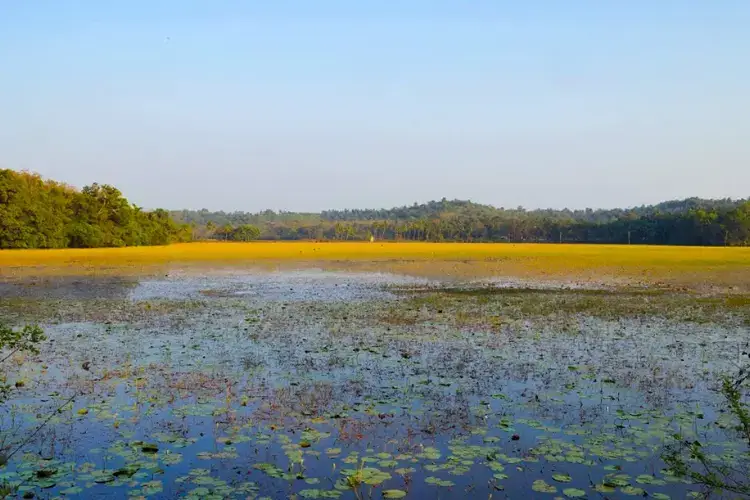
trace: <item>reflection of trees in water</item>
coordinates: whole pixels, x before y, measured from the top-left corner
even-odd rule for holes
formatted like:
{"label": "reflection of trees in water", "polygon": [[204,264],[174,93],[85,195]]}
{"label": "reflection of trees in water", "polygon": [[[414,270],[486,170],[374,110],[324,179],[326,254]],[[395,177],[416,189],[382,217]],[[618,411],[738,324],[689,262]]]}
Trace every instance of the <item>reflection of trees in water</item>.
{"label": "reflection of trees in water", "polygon": [[476,417],[471,413],[471,404],[469,398],[461,393],[447,395],[434,394],[426,399],[422,407],[424,412],[412,417],[416,429],[429,435],[434,435],[468,430],[483,422],[478,422]]}
{"label": "reflection of trees in water", "polygon": [[[22,453],[29,449],[33,449],[35,454],[41,459],[50,459],[61,455],[72,456],[80,460],[84,455],[79,445],[81,440],[80,431],[75,424],[75,418],[70,411],[59,411],[62,402],[69,398],[62,398],[40,403],[36,403],[30,406],[11,403],[0,405],[0,458],[6,458],[12,453]],[[42,417],[55,416],[57,421],[44,425]],[[36,420],[31,420],[27,417],[31,414],[41,417]]]}
{"label": "reflection of trees in water", "polygon": [[272,403],[280,411],[290,412],[309,417],[318,416],[329,411],[335,399],[333,386],[327,382],[312,382],[307,384],[296,386],[287,386],[275,389],[266,395],[264,399]]}

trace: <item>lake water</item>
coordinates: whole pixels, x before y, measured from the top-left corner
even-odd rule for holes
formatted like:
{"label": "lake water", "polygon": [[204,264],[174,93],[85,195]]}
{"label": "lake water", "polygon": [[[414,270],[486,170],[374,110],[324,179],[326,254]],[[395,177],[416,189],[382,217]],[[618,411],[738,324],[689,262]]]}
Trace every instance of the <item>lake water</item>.
{"label": "lake water", "polygon": [[[715,384],[719,376],[741,363],[750,332],[744,324],[687,322],[625,314],[612,320],[580,313],[566,317],[498,319],[494,325],[473,323],[459,301],[414,310],[408,287],[440,287],[440,283],[380,274],[340,274],[310,271],[244,274],[217,272],[202,276],[177,272],[157,278],[69,278],[0,285],[8,321],[39,320],[49,338],[38,356],[16,357],[6,362],[9,381],[17,386],[0,411],[0,450],[9,463],[0,469],[0,482],[16,488],[19,496],[57,497],[246,498],[624,498],[639,496],[682,498],[705,490],[666,471],[661,455],[676,442],[674,436],[702,442],[712,455],[732,464],[747,460],[747,449],[732,431]],[[482,297],[467,296],[465,304],[476,307]],[[502,301],[485,304],[502,312]]]}

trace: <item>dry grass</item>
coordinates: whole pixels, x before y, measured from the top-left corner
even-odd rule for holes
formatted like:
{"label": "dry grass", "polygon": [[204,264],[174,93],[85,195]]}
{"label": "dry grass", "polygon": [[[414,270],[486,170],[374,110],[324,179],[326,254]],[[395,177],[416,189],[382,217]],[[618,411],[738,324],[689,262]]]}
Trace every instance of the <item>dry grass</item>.
{"label": "dry grass", "polygon": [[750,248],[627,246],[605,245],[414,243],[308,242],[254,242],[250,243],[195,243],[156,247],[136,247],[109,249],[16,250],[0,251],[0,277],[9,278],[18,276],[45,275],[134,274],[158,272],[168,269],[204,270],[208,267],[315,267],[333,269],[394,272],[422,276],[473,278],[505,276],[523,278],[636,283],[664,283],[694,287],[699,286],[735,287],[739,290],[750,290]]}

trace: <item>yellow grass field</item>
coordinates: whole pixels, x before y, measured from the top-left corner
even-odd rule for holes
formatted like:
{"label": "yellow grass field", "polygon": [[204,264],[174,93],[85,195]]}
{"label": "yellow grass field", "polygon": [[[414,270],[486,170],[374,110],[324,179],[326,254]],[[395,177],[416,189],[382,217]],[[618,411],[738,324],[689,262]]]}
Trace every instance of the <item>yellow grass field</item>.
{"label": "yellow grass field", "polygon": [[113,274],[132,275],[177,269],[200,272],[208,268],[240,267],[277,268],[298,268],[311,267],[342,270],[395,272],[419,276],[469,278],[506,277],[623,283],[665,283],[695,287],[721,287],[742,291],[750,289],[750,248],[544,244],[511,244],[388,242],[268,242],[237,243],[205,242],[155,247],[138,247],[99,249],[21,250],[0,250],[0,277],[7,279],[20,276]]}

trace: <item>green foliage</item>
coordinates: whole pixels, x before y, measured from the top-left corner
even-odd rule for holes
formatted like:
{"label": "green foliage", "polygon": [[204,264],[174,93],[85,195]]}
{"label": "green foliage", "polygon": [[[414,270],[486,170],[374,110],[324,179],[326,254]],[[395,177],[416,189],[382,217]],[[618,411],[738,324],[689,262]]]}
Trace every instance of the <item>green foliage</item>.
{"label": "green foliage", "polygon": [[43,179],[37,175],[5,169],[0,171],[0,248],[55,248],[76,247],[80,248],[143,245],[159,245],[190,239],[190,228],[176,223],[165,210],[146,211],[128,202],[116,188],[108,185],[92,184],[79,191],[60,183]]}
{"label": "green foliage", "polygon": [[37,354],[38,352],[36,345],[47,339],[43,331],[38,325],[27,325],[20,329],[14,329],[0,323],[0,351],[5,350],[25,351]]}
{"label": "green foliage", "polygon": [[93,184],[79,191],[60,183],[42,179],[37,175],[0,169],[0,248],[114,247],[140,245],[159,245],[199,238],[210,238],[227,241],[276,240],[375,240],[611,243],[677,245],[750,245],[750,201],[688,199],[629,209],[595,210],[534,210],[497,208],[467,201],[445,199],[391,209],[368,210],[330,210],[319,214],[265,211],[254,214],[233,212],[143,210],[129,203],[115,187]]}
{"label": "green foliage", "polygon": [[267,210],[253,214],[239,211],[235,212],[226,212],[222,211],[212,212],[206,209],[200,210],[185,210],[171,211],[170,215],[177,221],[184,223],[193,223],[201,227],[207,227],[211,231],[218,227],[229,225],[234,227],[247,224],[257,226],[270,223],[281,223],[286,224],[297,223],[311,224],[321,222],[321,214],[310,213],[278,212]]}
{"label": "green foliage", "polygon": [[258,227],[248,224],[244,224],[235,228],[229,225],[225,226],[222,230],[222,234],[224,235],[224,239],[228,241],[249,241],[256,240],[260,237],[261,233],[260,229]]}
{"label": "green foliage", "polygon": [[[46,337],[42,329],[36,325],[27,325],[19,329],[12,328],[0,323],[0,369],[3,362],[9,358],[14,352],[29,352],[34,354],[38,354],[38,350],[37,345],[45,340]],[[0,370],[0,401],[3,401],[10,390],[10,386],[6,385],[4,377]]]}
{"label": "green foliage", "polygon": [[223,240],[232,240],[238,226],[249,224],[260,226],[259,238],[271,240],[369,240],[371,236],[376,240],[528,242],[545,242],[686,245],[750,245],[750,201],[690,199],[631,209],[595,210],[534,210],[497,208],[459,200],[444,200],[391,209],[327,211],[317,214],[264,211],[257,214],[212,212],[206,210],[171,212],[177,220],[196,224],[202,236]]}
{"label": "green foliage", "polygon": [[[743,495],[750,495],[749,463],[736,464],[725,461],[710,452],[697,440],[686,440],[680,435],[675,435],[678,444],[668,448],[662,457],[670,472],[677,477],[686,478],[694,483],[703,485],[712,491],[726,491]],[[730,413],[736,421],[735,429],[746,447],[750,447],[750,409],[743,399],[743,386],[750,376],[744,368],[735,380],[728,377],[723,377],[721,391],[725,399]]]}
{"label": "green foliage", "polygon": [[736,418],[738,422],[737,431],[741,433],[749,447],[750,445],[750,409],[747,404],[743,401],[742,385],[749,375],[743,371],[740,378],[735,380],[725,377],[722,382],[722,392],[727,402],[732,415]]}

